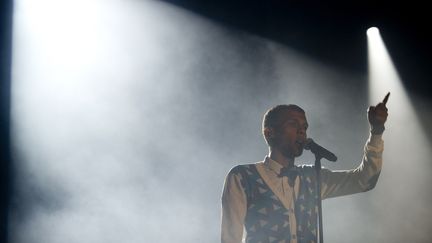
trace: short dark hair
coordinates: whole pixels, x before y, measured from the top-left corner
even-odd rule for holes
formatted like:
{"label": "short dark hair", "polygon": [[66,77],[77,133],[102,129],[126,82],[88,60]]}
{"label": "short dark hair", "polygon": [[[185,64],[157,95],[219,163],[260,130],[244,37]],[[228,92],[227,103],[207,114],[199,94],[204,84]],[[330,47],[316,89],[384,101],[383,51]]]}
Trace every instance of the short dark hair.
{"label": "short dark hair", "polygon": [[287,111],[297,111],[302,113],[306,113],[305,112],[302,108],[297,105],[293,104],[281,104],[283,105],[278,105],[268,109],[264,115],[262,123],[262,132],[265,139],[268,145],[272,145],[270,143],[265,136],[264,131],[265,128],[278,128],[281,124],[283,122],[281,118],[283,114]]}

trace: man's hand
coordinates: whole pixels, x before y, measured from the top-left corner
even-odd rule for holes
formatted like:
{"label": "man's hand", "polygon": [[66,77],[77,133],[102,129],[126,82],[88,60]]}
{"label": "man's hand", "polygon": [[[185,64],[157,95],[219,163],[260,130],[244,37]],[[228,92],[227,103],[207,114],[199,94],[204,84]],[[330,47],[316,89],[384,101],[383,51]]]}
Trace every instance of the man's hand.
{"label": "man's hand", "polygon": [[384,124],[386,121],[388,114],[386,104],[388,100],[390,93],[390,91],[385,97],[383,101],[375,106],[370,106],[368,110],[368,118],[371,128],[371,133],[374,134],[381,134],[384,132],[385,128]]}

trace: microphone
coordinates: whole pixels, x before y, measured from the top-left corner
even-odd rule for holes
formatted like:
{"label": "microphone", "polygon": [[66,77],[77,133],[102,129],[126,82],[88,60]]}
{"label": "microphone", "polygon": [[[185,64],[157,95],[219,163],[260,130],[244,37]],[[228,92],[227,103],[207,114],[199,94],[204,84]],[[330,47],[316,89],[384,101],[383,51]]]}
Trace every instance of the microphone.
{"label": "microphone", "polygon": [[334,162],[338,159],[337,158],[333,153],[322,147],[313,141],[313,139],[309,138],[307,138],[304,147],[304,149],[309,150],[313,153],[318,157],[324,158],[330,161]]}

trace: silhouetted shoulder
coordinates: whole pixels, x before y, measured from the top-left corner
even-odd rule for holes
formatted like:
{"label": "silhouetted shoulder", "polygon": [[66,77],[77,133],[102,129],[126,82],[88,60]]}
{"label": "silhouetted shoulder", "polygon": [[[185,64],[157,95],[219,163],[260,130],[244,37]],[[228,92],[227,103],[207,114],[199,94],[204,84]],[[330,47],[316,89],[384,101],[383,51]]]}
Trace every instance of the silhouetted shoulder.
{"label": "silhouetted shoulder", "polygon": [[229,172],[228,175],[249,175],[253,173],[252,171],[256,170],[255,167],[256,164],[259,163],[263,163],[261,162],[255,162],[257,163],[243,164],[234,166]]}

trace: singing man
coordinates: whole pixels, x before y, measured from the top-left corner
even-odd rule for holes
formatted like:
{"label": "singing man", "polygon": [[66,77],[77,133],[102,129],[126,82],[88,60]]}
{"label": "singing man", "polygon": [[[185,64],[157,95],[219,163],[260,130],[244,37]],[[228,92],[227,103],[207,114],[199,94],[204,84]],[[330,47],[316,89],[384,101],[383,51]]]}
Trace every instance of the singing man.
{"label": "singing man", "polygon": [[[222,198],[222,210],[221,243],[241,243],[245,235],[245,243],[316,243],[318,235],[317,222],[317,186],[315,167],[308,165],[302,165],[298,166],[294,164],[295,158],[302,154],[307,138],[308,123],[306,117],[305,111],[297,105],[277,105],[268,110],[263,117],[262,132],[265,140],[269,148],[269,152],[263,161],[251,164],[239,165],[230,170],[225,180]],[[368,191],[374,188],[379,177],[382,165],[383,142],[382,138],[388,113],[386,105],[389,95],[388,93],[383,101],[377,105],[368,107],[367,115],[370,126],[370,133],[369,138],[364,148],[364,154],[359,166],[353,170],[334,171],[322,168],[321,173],[321,195],[323,199]]]}

